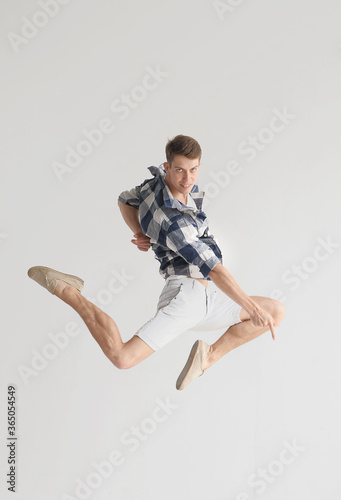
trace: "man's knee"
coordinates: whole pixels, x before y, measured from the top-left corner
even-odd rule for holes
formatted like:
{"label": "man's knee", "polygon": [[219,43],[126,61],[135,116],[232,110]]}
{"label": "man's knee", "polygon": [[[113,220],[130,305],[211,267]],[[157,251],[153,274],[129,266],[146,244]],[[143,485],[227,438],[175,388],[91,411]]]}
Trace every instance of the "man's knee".
{"label": "man's knee", "polygon": [[285,315],[285,309],[283,303],[275,299],[271,299],[272,301],[272,315],[274,319],[278,322],[282,321]]}
{"label": "man's knee", "polygon": [[136,362],[131,356],[124,352],[124,349],[121,349],[121,351],[117,353],[109,352],[105,353],[109,360],[113,363],[115,367],[121,370],[125,370],[131,368],[137,364]]}
{"label": "man's knee", "polygon": [[128,369],[134,367],[155,352],[152,348],[137,336],[135,334],[130,340],[118,347],[114,345],[110,346],[107,352],[105,352],[106,355],[115,366],[120,369]]}
{"label": "man's knee", "polygon": [[133,360],[126,359],[123,357],[124,358],[119,358],[114,364],[118,369],[122,370],[126,370],[136,365],[136,363],[134,362],[131,361]]}
{"label": "man's knee", "polygon": [[269,313],[275,320],[278,324],[284,318],[285,314],[285,309],[283,303],[278,300],[272,298],[259,296],[250,296],[258,305]]}

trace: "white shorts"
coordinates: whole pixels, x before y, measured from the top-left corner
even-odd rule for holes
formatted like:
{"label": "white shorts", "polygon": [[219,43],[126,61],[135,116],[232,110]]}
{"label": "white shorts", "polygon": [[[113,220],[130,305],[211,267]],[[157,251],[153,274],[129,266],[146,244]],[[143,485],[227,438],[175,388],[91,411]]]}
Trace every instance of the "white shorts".
{"label": "white shorts", "polygon": [[155,351],[161,348],[187,330],[200,331],[226,330],[233,325],[241,322],[239,314],[242,307],[224,294],[220,295],[216,286],[212,281],[208,281],[207,288],[197,280],[183,276],[171,276],[167,280],[159,298],[156,315],[143,325],[136,334],[140,338]]}

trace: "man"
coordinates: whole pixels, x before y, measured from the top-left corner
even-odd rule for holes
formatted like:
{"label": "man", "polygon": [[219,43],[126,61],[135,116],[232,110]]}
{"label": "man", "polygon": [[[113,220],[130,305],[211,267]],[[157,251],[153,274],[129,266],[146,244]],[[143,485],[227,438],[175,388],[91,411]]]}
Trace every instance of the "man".
{"label": "man", "polygon": [[[224,330],[223,334],[212,346],[200,340],[195,342],[176,384],[177,390],[183,390],[191,381],[200,376],[213,364],[228,352],[270,330],[275,340],[275,328],[284,317],[284,307],[280,302],[266,297],[248,296],[240,287],[223,265],[221,252],[209,230],[206,214],[202,210],[203,194],[195,183],[198,176],[202,150],[196,140],[187,136],[179,135],[166,143],[166,161],[158,167],[149,168],[154,177],[146,180],[139,186],[120,194],[118,204],[125,221],[134,234],[133,243],[142,251],[148,251],[151,246],[160,265],[160,274],[167,280],[160,296],[155,316],[142,326],[128,342],[124,343],[114,320],[80,294],[84,283],[80,278],[39,266],[30,269],[27,274],[78,312],[107,357],[121,370],[133,367],[188,329],[202,331]],[[225,295],[218,297],[216,287],[222,290]]]}

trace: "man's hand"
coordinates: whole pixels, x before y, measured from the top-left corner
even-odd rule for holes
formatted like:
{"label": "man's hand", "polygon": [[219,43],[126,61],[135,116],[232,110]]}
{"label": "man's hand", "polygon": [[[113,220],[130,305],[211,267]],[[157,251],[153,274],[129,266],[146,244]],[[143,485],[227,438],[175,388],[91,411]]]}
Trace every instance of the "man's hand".
{"label": "man's hand", "polygon": [[225,267],[219,262],[209,274],[209,276],[216,285],[228,296],[233,300],[242,306],[249,316],[251,321],[254,326],[268,327],[272,334],[273,340],[275,340],[275,331],[274,327],[279,325],[275,324],[274,318],[266,311],[262,308],[250,297],[243,291]]}
{"label": "man's hand", "polygon": [[141,232],[134,234],[135,239],[132,239],[131,242],[137,246],[139,250],[144,251],[144,252],[148,251],[151,245],[150,242],[150,238],[145,235]]}
{"label": "man's hand", "polygon": [[254,326],[260,326],[269,327],[270,330],[272,335],[273,340],[275,340],[275,330],[274,326],[279,326],[275,324],[275,321],[271,315],[263,309],[259,307],[258,308],[251,312],[252,313],[249,312],[250,319]]}

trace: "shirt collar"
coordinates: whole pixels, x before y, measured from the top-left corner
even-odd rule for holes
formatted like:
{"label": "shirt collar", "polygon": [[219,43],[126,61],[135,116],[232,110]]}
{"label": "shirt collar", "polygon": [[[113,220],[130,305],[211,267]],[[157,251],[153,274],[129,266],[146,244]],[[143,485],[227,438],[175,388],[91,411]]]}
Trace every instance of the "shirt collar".
{"label": "shirt collar", "polygon": [[[194,211],[194,209],[183,204],[173,196],[164,179],[166,174],[163,162],[158,167],[152,166],[148,167],[149,170],[155,178],[157,178],[161,185],[163,194],[164,204],[166,207],[175,208],[181,211]],[[192,189],[190,193],[196,205],[198,210],[201,211],[205,192],[199,190],[198,186],[195,184]]]}

